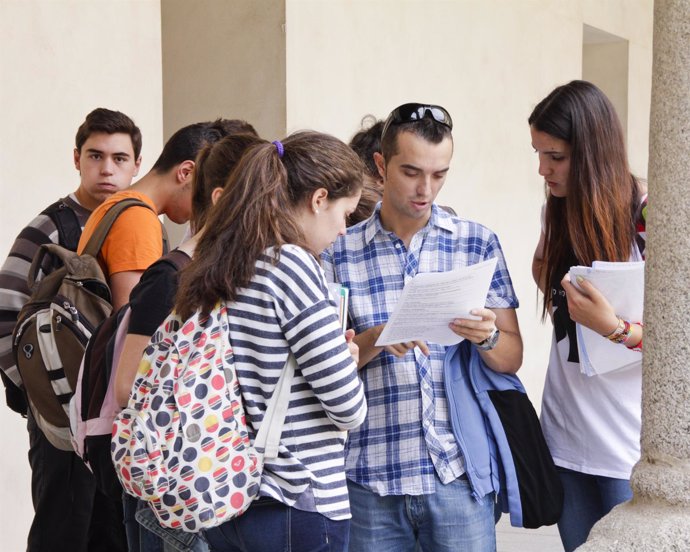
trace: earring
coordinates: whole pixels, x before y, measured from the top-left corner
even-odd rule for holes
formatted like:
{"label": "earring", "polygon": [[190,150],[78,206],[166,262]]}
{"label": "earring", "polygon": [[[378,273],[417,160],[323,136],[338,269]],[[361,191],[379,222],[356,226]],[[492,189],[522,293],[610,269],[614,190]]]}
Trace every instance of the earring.
{"label": "earring", "polygon": [[314,212],[317,216],[319,214],[319,210],[317,208],[316,210],[315,208]]}

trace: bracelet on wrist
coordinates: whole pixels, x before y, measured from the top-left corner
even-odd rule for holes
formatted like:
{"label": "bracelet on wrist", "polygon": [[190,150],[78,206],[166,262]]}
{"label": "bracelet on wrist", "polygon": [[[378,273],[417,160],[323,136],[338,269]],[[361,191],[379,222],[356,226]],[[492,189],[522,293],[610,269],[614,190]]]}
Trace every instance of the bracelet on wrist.
{"label": "bracelet on wrist", "polygon": [[604,337],[614,343],[621,344],[625,343],[630,337],[632,332],[632,327],[630,323],[622,318],[618,317],[618,325],[614,331]]}
{"label": "bracelet on wrist", "polygon": [[624,330],[624,321],[619,317],[617,317],[617,325],[615,329],[611,332],[607,334],[602,335],[607,339],[612,339],[620,335]]}
{"label": "bracelet on wrist", "polygon": [[[634,345],[630,345],[629,343],[625,343],[626,347],[634,351],[641,352],[643,349],[643,337],[641,337],[638,343]],[[644,326],[643,322],[631,322],[631,328],[633,325],[637,325],[643,328]]]}

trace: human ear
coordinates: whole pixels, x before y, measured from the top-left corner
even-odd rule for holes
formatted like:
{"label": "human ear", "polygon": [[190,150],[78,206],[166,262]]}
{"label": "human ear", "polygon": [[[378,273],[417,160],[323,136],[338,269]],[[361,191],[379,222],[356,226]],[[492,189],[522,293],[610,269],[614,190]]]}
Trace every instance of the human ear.
{"label": "human ear", "polygon": [[80,151],[76,148],[74,148],[73,153],[73,159],[75,168],[79,171],[80,171]]}
{"label": "human ear", "polygon": [[318,214],[320,209],[326,205],[328,195],[328,191],[324,188],[318,188],[312,195],[311,205],[311,209],[314,213]]}
{"label": "human ear", "polygon": [[138,159],[135,162],[135,169],[133,175],[133,176],[137,176],[139,172],[142,160],[142,156],[140,155]]}
{"label": "human ear", "polygon": [[215,188],[214,188],[211,194],[211,199],[212,205],[216,205],[217,202],[220,198],[224,190],[225,189],[221,187],[217,187]]}
{"label": "human ear", "polygon": [[178,165],[176,173],[177,178],[178,182],[182,183],[186,183],[190,179],[193,172],[195,166],[195,162],[191,160],[186,160]]}
{"label": "human ear", "polygon": [[373,155],[374,160],[376,165],[382,182],[386,181],[385,180],[385,160],[383,156],[380,152],[375,152]]}

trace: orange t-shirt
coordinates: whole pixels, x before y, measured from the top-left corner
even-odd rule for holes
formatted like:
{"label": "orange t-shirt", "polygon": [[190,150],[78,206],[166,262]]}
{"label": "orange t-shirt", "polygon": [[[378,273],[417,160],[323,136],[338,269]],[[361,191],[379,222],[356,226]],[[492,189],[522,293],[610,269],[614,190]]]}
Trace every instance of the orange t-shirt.
{"label": "orange t-shirt", "polygon": [[109,231],[98,258],[107,276],[120,272],[131,271],[144,271],[163,255],[162,227],[157,215],[156,207],[150,198],[141,192],[126,190],[112,195],[93,211],[84,228],[78,247],[78,253],[82,253],[88,241],[98,224],[110,208],[118,201],[127,198],[137,198],[149,205],[153,210],[138,206],[129,207],[120,214]]}

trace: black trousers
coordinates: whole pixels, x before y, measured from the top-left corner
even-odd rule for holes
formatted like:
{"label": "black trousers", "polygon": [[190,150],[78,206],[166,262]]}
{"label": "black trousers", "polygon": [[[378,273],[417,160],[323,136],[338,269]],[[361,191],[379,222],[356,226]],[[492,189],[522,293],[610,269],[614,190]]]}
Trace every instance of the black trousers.
{"label": "black trousers", "polygon": [[121,501],[113,501],[97,490],[95,479],[84,463],[74,452],[58,450],[46,438],[29,412],[27,427],[29,434],[30,445],[28,457],[32,472],[32,498],[35,512],[28,536],[27,552],[126,552],[127,548],[123,522]]}

